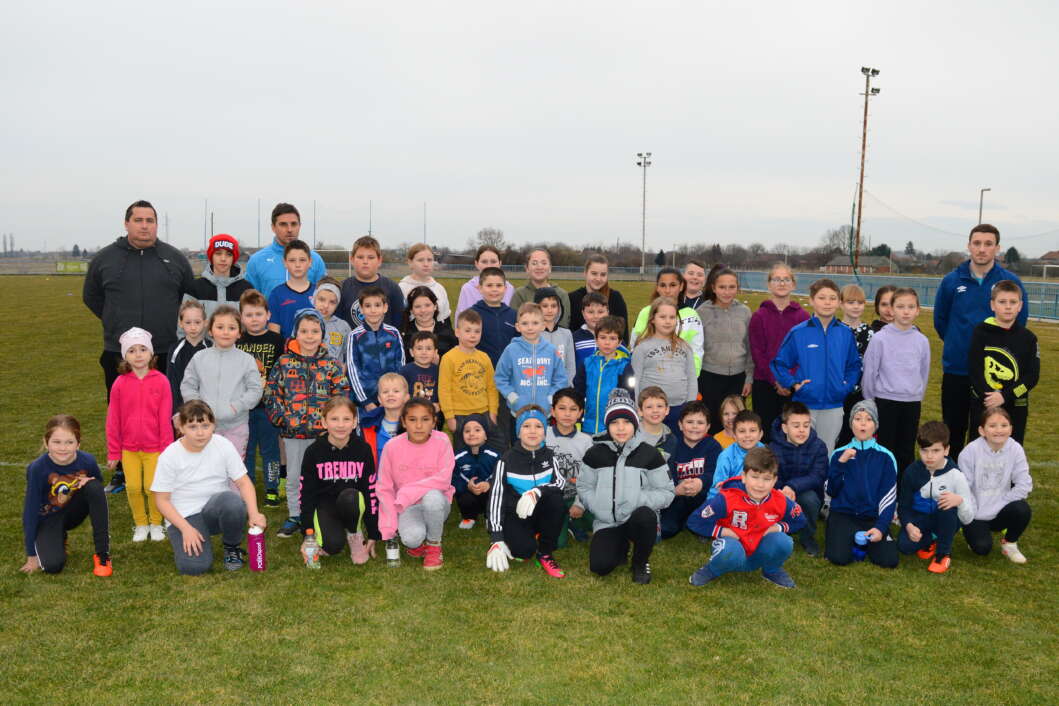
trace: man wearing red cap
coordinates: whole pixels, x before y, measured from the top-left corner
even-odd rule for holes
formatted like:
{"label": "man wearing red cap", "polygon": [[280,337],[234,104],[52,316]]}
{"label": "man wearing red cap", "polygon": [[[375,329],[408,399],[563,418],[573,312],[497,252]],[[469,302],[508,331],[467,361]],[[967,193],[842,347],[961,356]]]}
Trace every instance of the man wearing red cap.
{"label": "man wearing red cap", "polygon": [[210,239],[207,250],[208,263],[201,277],[195,280],[188,296],[198,299],[204,306],[208,318],[220,305],[228,305],[238,310],[241,294],[253,286],[246,279],[237,263],[240,254],[238,240],[229,234],[217,234]]}

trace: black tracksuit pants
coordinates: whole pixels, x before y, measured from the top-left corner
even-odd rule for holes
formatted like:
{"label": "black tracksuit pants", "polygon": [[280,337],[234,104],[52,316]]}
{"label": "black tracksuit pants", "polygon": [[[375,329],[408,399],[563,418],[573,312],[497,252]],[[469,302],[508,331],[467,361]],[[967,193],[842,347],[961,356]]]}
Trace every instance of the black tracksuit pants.
{"label": "black tracksuit pants", "polygon": [[66,560],[65,538],[68,531],[77,527],[87,518],[91,520],[95,553],[101,555],[109,555],[109,518],[106,497],[102,484],[94,479],[75,492],[62,510],[45,516],[39,523],[35,544],[38,559],[45,573],[60,573],[64,567]]}
{"label": "black tracksuit pants", "polygon": [[599,530],[593,534],[589,551],[590,570],[600,576],[605,576],[627,561],[630,542],[633,548],[632,557],[633,566],[647,564],[655,543],[657,528],[657,518],[655,512],[644,505],[635,509],[625,523],[617,526]]}
{"label": "black tracksuit pants", "polygon": [[504,540],[515,558],[526,559],[532,557],[535,553],[546,555],[554,552],[566,514],[562,492],[543,492],[536,505],[533,512],[528,518],[519,518],[514,505],[504,510],[503,525]]}

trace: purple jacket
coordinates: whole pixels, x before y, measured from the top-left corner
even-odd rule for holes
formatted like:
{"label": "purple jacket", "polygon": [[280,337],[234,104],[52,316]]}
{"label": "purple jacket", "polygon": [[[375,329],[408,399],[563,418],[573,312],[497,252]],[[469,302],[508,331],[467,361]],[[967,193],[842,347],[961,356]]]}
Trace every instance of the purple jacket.
{"label": "purple jacket", "polygon": [[775,357],[787,333],[796,325],[810,318],[809,314],[796,301],[791,300],[786,308],[781,312],[771,300],[765,300],[750,319],[748,332],[750,349],[754,364],[754,380],[761,380],[772,384],[775,380],[769,365]]}

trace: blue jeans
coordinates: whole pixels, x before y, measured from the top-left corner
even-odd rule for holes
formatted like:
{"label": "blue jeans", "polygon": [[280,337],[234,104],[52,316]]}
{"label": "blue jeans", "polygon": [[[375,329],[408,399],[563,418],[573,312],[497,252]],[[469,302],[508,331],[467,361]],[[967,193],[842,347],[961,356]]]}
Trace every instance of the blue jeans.
{"label": "blue jeans", "polygon": [[815,538],[817,523],[822,504],[821,498],[816,490],[806,490],[796,494],[796,502],[800,506],[808,524],[799,533],[800,538]]}
{"label": "blue jeans", "polygon": [[712,543],[712,555],[708,565],[711,571],[716,577],[730,572],[748,572],[760,569],[770,572],[780,568],[791,554],[793,549],[793,542],[791,537],[781,532],[775,532],[763,536],[755,552],[748,556],[739,540],[729,537],[715,539]]}
{"label": "blue jeans", "polygon": [[262,405],[251,409],[249,415],[249,437],[245,459],[245,466],[251,482],[255,482],[255,453],[258,449],[263,461],[266,491],[278,489],[280,466],[280,457],[278,429],[269,421],[266,410]]}

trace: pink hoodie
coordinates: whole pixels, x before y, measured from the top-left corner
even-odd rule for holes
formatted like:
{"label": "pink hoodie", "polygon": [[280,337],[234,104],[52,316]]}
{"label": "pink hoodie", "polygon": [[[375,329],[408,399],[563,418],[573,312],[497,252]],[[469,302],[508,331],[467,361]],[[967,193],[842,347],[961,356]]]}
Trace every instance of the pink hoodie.
{"label": "pink hoodie", "polygon": [[172,420],[172,394],[170,384],[166,376],[156,370],[150,370],[142,380],[133,372],[122,374],[117,378],[112,387],[106,422],[107,460],[120,460],[122,451],[145,452],[150,453],[163,451],[174,439]]}
{"label": "pink hoodie", "polygon": [[452,472],[455,464],[453,449],[446,434],[435,430],[424,444],[415,444],[409,441],[407,435],[403,433],[393,438],[384,446],[379,467],[376,491],[379,501],[378,529],[383,540],[391,539],[396,534],[399,514],[416,503],[430,490],[441,490],[451,502],[455,491],[451,484]]}

